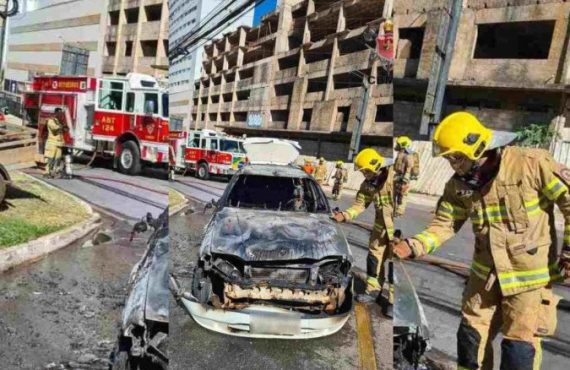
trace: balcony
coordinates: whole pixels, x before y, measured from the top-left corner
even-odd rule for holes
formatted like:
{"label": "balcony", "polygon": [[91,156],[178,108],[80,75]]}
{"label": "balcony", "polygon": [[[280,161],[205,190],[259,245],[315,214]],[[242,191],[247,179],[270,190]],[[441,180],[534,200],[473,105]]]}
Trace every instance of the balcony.
{"label": "balcony", "polygon": [[297,75],[297,67],[291,67],[293,68],[289,68],[276,72],[275,75],[275,80],[280,80],[284,79],[293,78]]}
{"label": "balcony", "polygon": [[144,67],[151,67],[151,66],[156,64],[156,57],[143,57],[138,59],[137,58],[138,64],[139,66]]}
{"label": "balcony", "polygon": [[142,26],[141,27],[140,40],[155,40],[159,39],[160,31],[160,21],[152,21],[150,22],[143,22]]}
{"label": "balcony", "polygon": [[129,73],[133,71],[133,58],[131,57],[124,57],[119,60],[117,67],[116,73]]}
{"label": "balcony", "polygon": [[122,27],[122,37],[129,40],[134,40],[136,36],[138,24],[134,23],[132,24],[124,24]]}
{"label": "balcony", "polygon": [[251,77],[238,81],[237,84],[237,88],[240,89],[246,88],[250,88],[251,85],[253,81],[253,77]]}
{"label": "balcony", "polygon": [[114,69],[115,57],[113,56],[106,56],[104,57],[103,66],[103,72],[106,73],[113,73]]}
{"label": "balcony", "polygon": [[107,31],[105,39],[105,41],[112,42],[117,41],[118,31],[118,26],[114,25],[116,26],[109,26],[107,27]]}

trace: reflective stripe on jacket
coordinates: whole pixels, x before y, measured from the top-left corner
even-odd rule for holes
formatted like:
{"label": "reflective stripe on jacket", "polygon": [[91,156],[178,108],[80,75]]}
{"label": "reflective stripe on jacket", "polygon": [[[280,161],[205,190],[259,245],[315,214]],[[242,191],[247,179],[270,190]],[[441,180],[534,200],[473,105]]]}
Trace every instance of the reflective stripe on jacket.
{"label": "reflective stripe on jacket", "polygon": [[389,238],[392,239],[394,231],[394,227],[392,218],[394,206],[393,204],[394,174],[393,168],[389,166],[387,178],[383,184],[376,186],[372,183],[365,180],[362,184],[357,194],[354,204],[343,213],[352,221],[359,216],[372,203],[374,203],[376,213],[374,225],[374,229],[377,231],[387,230]]}
{"label": "reflective stripe on jacket", "polygon": [[555,202],[564,215],[565,225],[564,242],[570,242],[570,195],[567,187],[570,182],[570,170],[555,162],[546,150],[508,147],[503,149],[499,172],[496,178],[480,191],[473,191],[456,177],[451,178],[446,185],[443,196],[439,200],[435,216],[427,229],[409,240],[415,255],[419,256],[433,252],[454,235],[469,218],[476,238],[471,272],[473,276],[486,280],[491,270],[495,270],[503,295],[507,296],[542,287],[561,277],[557,265],[557,244],[553,208]]}

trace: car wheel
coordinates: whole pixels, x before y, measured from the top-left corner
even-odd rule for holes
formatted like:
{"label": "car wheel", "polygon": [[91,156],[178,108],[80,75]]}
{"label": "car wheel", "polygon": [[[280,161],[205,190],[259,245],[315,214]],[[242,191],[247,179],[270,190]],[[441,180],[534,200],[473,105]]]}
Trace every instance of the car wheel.
{"label": "car wheel", "polygon": [[4,180],[0,174],[0,204],[2,203],[5,197],[6,191],[6,184]]}
{"label": "car wheel", "polygon": [[140,152],[137,144],[132,141],[128,141],[124,143],[123,142],[122,146],[118,161],[118,167],[120,172],[126,174],[133,175],[137,175],[141,170]]}
{"label": "car wheel", "polygon": [[208,163],[201,163],[198,167],[198,168],[196,173],[198,178],[204,180],[208,180],[210,176],[209,172],[209,168],[207,164]]}
{"label": "car wheel", "polygon": [[127,351],[121,350],[116,350],[113,353],[113,360],[111,368],[113,370],[136,370],[140,369],[138,361],[132,358]]}

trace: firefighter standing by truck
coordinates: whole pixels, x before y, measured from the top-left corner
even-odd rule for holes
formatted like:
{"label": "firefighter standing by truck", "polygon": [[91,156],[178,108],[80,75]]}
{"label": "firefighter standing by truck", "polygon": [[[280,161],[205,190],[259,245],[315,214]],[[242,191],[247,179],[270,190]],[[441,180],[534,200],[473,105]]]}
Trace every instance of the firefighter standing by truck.
{"label": "firefighter standing by truck", "polygon": [[[565,266],[568,276],[570,261],[570,169],[555,162],[547,151],[506,146],[516,138],[516,134],[487,129],[471,113],[459,112],[446,117],[436,129],[433,137],[434,155],[448,160],[456,173],[447,183],[438,204],[435,217],[424,232],[394,245],[394,253],[401,258],[416,258],[433,252],[454,235],[470,217],[473,226],[475,245],[471,271],[463,296],[461,321],[457,334],[458,369],[493,369],[492,341],[500,331],[503,336],[501,347],[501,369],[538,369],[541,361],[541,338],[552,335],[556,327],[556,307],[559,299],[552,291],[552,282],[561,278],[560,266]],[[553,212],[555,203],[563,213],[565,222],[564,245],[560,261],[557,261],[557,246]]]}
{"label": "firefighter standing by truck", "polygon": [[402,217],[404,214],[407,201],[407,197],[411,181],[416,179],[419,174],[419,161],[416,153],[412,151],[411,146],[412,142],[410,138],[406,136],[400,136],[396,141],[396,150],[398,153],[394,164],[395,176],[395,206],[394,217]]}
{"label": "firefighter standing by truck", "polygon": [[54,112],[54,116],[49,118],[46,125],[47,129],[47,140],[45,146],[44,156],[46,160],[46,164],[44,176],[49,177],[54,177],[59,172],[61,163],[62,153],[62,148],[64,144],[64,140],[63,136],[64,128],[60,120],[63,112],[61,108],[55,108]]}
{"label": "firefighter standing by truck", "polygon": [[318,164],[315,169],[315,176],[314,174],[315,179],[319,185],[323,184],[326,178],[327,174],[327,166],[324,158],[321,157]]}
{"label": "firefighter standing by truck", "polygon": [[332,192],[333,198],[335,201],[339,199],[343,188],[343,184],[347,182],[348,176],[346,169],[344,169],[344,161],[337,161],[336,168],[335,172],[333,176],[334,180],[333,188]]}
{"label": "firefighter standing by truck", "polygon": [[[386,159],[373,149],[369,148],[361,151],[355,158],[355,169],[362,172],[365,178],[356,196],[356,200],[352,206],[344,211],[335,212],[333,218],[338,222],[344,222],[353,220],[373,203],[376,209],[376,213],[374,225],[369,242],[367,261],[367,284],[365,294],[359,294],[356,299],[361,302],[372,302],[377,300],[382,291],[385,278],[385,262],[392,256],[389,246],[394,234],[393,219],[393,182],[394,172],[392,167],[393,161],[390,159]],[[390,287],[390,295],[392,292],[392,287]]]}

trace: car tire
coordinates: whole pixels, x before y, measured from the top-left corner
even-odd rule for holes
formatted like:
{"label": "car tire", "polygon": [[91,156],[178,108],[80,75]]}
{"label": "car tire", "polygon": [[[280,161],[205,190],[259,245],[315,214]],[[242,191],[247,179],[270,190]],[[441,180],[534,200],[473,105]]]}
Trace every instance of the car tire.
{"label": "car tire", "polygon": [[120,154],[119,153],[118,164],[119,172],[130,175],[136,175],[140,173],[141,169],[140,150],[136,143],[132,141],[126,141],[122,146]]}
{"label": "car tire", "polygon": [[6,183],[2,177],[2,175],[0,175],[0,204],[2,203],[5,197],[6,193],[6,187],[7,189]]}
{"label": "car tire", "polygon": [[112,370],[137,370],[140,368],[138,362],[139,361],[133,361],[134,359],[130,356],[128,352],[123,350],[116,350],[113,354],[114,358],[111,366]]}
{"label": "car tire", "polygon": [[200,163],[196,171],[196,177],[202,180],[208,180],[210,176],[208,164],[206,163]]}

